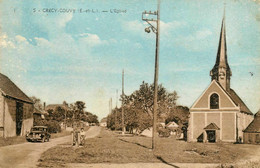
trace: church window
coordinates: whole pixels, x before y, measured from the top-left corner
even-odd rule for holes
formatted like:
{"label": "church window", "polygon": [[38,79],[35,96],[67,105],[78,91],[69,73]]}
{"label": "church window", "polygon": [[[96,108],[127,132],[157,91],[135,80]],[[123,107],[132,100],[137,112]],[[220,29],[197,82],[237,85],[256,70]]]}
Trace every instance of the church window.
{"label": "church window", "polygon": [[219,96],[215,93],[211,95],[210,98],[210,109],[219,109]]}

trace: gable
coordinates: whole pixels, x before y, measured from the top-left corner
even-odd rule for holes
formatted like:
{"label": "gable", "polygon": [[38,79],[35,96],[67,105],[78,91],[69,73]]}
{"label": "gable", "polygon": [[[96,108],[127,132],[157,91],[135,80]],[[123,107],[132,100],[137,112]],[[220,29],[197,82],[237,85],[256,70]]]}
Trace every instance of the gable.
{"label": "gable", "polygon": [[211,123],[205,127],[204,130],[220,130],[220,129],[215,123]]}
{"label": "gable", "polygon": [[16,99],[24,101],[24,102],[33,103],[31,99],[21,90],[6,76],[0,73],[0,91],[6,96]]}
{"label": "gable", "polygon": [[255,118],[254,119],[248,126],[244,131],[244,132],[249,133],[260,133],[260,110],[255,114]]}
{"label": "gable", "polygon": [[209,86],[196,101],[191,108],[200,109],[200,108],[205,109],[210,109],[210,96],[214,93],[216,93],[219,97],[219,108],[221,109],[228,108],[232,108],[236,109],[237,107],[237,106],[230,97],[218,83],[214,80],[210,83],[210,85]]}

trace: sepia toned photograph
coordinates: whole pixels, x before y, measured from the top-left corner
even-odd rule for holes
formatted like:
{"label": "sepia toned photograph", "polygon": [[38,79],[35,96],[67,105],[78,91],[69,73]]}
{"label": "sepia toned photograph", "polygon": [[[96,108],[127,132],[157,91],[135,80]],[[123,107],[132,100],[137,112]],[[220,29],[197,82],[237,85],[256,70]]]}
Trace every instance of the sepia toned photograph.
{"label": "sepia toned photograph", "polygon": [[0,0],[0,168],[172,168],[260,168],[260,0],[50,0]]}

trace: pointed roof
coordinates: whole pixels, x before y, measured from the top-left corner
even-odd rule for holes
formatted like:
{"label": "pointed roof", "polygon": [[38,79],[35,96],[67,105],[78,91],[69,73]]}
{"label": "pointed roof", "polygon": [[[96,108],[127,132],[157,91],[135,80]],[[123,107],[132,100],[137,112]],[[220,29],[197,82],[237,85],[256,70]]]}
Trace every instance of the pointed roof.
{"label": "pointed roof", "polygon": [[6,96],[16,99],[21,100],[28,103],[33,103],[33,101],[23,92],[6,76],[0,73],[0,90],[4,96]]}
{"label": "pointed roof", "polygon": [[230,90],[229,94],[232,99],[236,104],[237,105],[241,106],[240,107],[240,111],[247,114],[252,115],[253,115],[253,114],[242,100],[236,93],[233,89],[230,89]]}
{"label": "pointed roof", "polygon": [[244,132],[249,133],[260,133],[260,110],[255,114],[255,118],[254,119],[244,131]]}
{"label": "pointed roof", "polygon": [[220,67],[229,68],[228,62],[227,59],[227,53],[226,38],[225,21],[225,16],[224,14],[222,21],[220,37],[219,42],[218,50],[217,55],[216,62],[215,66]]}
{"label": "pointed roof", "polygon": [[[204,99],[208,100],[208,95],[212,93],[213,92],[217,92],[218,94],[222,93],[223,95],[222,100],[224,96],[225,97],[227,98],[226,103],[228,103],[228,106],[225,107],[232,107],[236,109],[238,109],[237,104],[231,97],[229,93],[225,90],[217,80],[212,80],[210,84],[204,91],[191,107],[190,109],[203,108],[210,108],[210,106],[206,103],[207,105],[208,106],[201,107],[201,104],[205,104],[203,100]],[[209,103],[210,102],[206,101],[207,102]],[[216,85],[216,89],[215,87]]]}
{"label": "pointed roof", "polygon": [[203,129],[207,130],[220,130],[220,128],[214,123],[211,123]]}

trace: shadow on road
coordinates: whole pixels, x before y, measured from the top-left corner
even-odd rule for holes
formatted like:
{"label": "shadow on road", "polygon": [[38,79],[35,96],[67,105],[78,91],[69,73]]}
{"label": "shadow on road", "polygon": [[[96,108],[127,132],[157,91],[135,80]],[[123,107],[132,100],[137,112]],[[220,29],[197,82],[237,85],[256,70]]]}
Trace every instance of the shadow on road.
{"label": "shadow on road", "polygon": [[123,141],[123,142],[135,144],[139,146],[143,147],[147,149],[153,149],[151,148],[136,142],[132,142],[124,140],[119,138],[119,140]]}
{"label": "shadow on road", "polygon": [[180,168],[179,167],[170,163],[169,163],[162,158],[163,157],[157,156],[155,154],[155,157],[163,163],[176,168]]}

